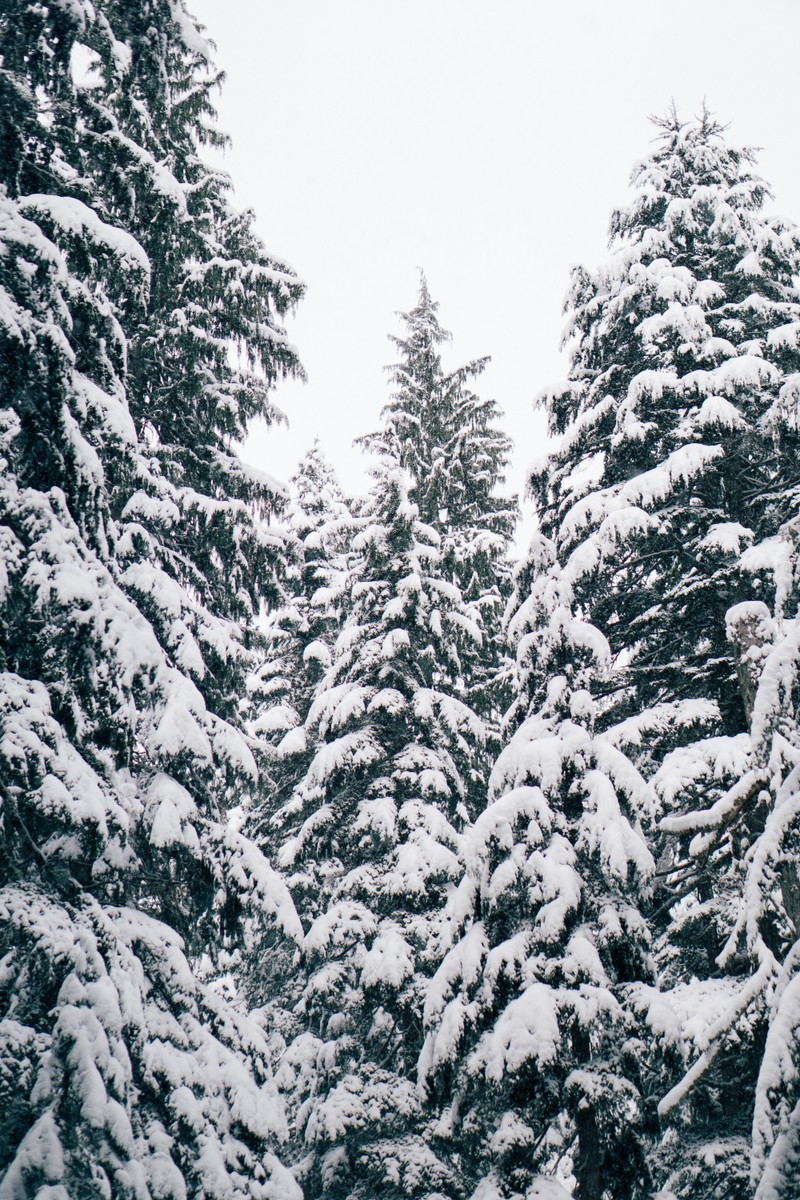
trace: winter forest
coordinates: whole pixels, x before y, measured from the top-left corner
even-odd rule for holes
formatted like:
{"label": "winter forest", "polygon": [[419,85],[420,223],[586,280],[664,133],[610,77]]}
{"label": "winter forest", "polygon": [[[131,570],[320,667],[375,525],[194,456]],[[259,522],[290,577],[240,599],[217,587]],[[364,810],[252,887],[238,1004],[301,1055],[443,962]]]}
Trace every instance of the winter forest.
{"label": "winter forest", "polygon": [[568,378],[532,386],[549,438],[526,478],[536,524],[521,554],[501,406],[481,386],[487,358],[454,364],[445,319],[423,273],[399,318],[387,313],[388,382],[380,424],[358,439],[373,479],[368,495],[348,495],[317,439],[288,481],[251,468],[239,451],[253,420],[279,421],[281,382],[304,375],[290,322],[306,291],[299,276],[264,246],[212,153],[225,142],[213,109],[220,77],[202,29],[178,0],[2,0],[0,37],[0,1200],[798,1200],[800,1163],[800,229],[765,212],[769,191],[755,159],[707,107],[694,117],[667,108],[633,172],[629,204],[612,213],[604,265],[574,270],[564,304]]}

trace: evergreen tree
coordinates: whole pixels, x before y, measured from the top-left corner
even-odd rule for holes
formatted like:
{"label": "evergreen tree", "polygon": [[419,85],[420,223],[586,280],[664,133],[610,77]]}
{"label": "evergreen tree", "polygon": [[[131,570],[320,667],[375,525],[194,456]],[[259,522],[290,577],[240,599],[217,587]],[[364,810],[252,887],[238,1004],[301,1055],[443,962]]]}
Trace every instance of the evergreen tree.
{"label": "evergreen tree", "polygon": [[288,803],[275,815],[274,828],[283,845],[279,856],[306,929],[298,981],[287,980],[286,1009],[297,999],[298,1028],[285,1053],[280,1078],[296,1109],[297,1146],[307,1197],[432,1196],[455,1186],[428,1141],[415,1081],[424,979],[435,968],[437,927],[444,899],[460,869],[461,836],[475,790],[483,730],[480,720],[455,694],[461,671],[458,646],[479,635],[456,586],[440,576],[438,535],[419,520],[399,470],[379,477],[367,512],[355,520],[352,548],[355,553],[350,611],[306,719],[305,736],[314,757]]}
{"label": "evergreen tree", "polygon": [[305,773],[311,758],[302,730],[317,687],[331,664],[333,645],[341,629],[347,590],[348,558],[346,540],[352,529],[352,518],[336,478],[316,439],[290,482],[290,496],[282,517],[283,526],[297,539],[296,557],[288,563],[281,588],[282,603],[267,616],[263,660],[250,684],[250,705],[254,714],[250,729],[266,748],[271,786],[266,802],[260,806],[252,828],[263,834],[263,824],[283,804]]}
{"label": "evergreen tree", "polygon": [[800,299],[794,282],[800,261],[800,241],[795,228],[762,212],[768,188],[752,171],[753,153],[728,147],[720,125],[707,113],[684,125],[673,112],[657,123],[660,136],[655,152],[633,172],[633,201],[611,218],[612,259],[596,273],[576,269],[567,303],[572,357],[569,380],[541,397],[559,446],[532,475],[544,531],[554,539],[582,610],[606,635],[619,662],[617,715],[637,715],[651,706],[699,700],[719,705],[724,732],[741,732],[747,724],[725,635],[725,614],[732,604],[749,596],[737,566],[740,551],[774,532],[790,514],[796,491],[795,373],[799,365],[796,333]]}
{"label": "evergreen tree", "polygon": [[642,1093],[640,1024],[633,1000],[636,987],[652,980],[648,930],[641,911],[652,886],[653,864],[640,824],[652,809],[651,792],[628,758],[596,730],[593,691],[607,666],[608,645],[599,631],[575,617],[570,585],[557,563],[553,544],[537,536],[524,572],[533,582],[509,626],[518,648],[517,687],[528,700],[527,714],[497,760],[490,782],[490,801],[467,835],[466,872],[449,904],[450,948],[427,990],[425,1009],[426,1042],[420,1060],[420,1077],[441,1114],[438,1131],[450,1141],[452,1159],[464,1181],[466,1194],[482,1199],[542,1194],[546,1179],[573,1179],[579,1200],[646,1196],[648,1179],[645,1151],[648,1115]]}
{"label": "evergreen tree", "polygon": [[495,685],[503,653],[501,622],[508,591],[508,567],[506,556],[516,514],[508,499],[498,493],[503,484],[511,443],[496,425],[500,410],[494,401],[481,399],[469,387],[489,363],[489,358],[477,359],[451,372],[444,372],[439,349],[451,336],[438,322],[438,303],[433,302],[423,273],[417,305],[401,315],[406,324],[406,336],[389,338],[399,352],[399,361],[388,369],[395,390],[383,411],[382,430],[359,439],[365,447],[390,462],[397,462],[412,475],[410,498],[418,506],[421,519],[440,534],[443,570],[460,588],[465,599],[473,605],[486,633],[479,657],[466,664],[470,701],[485,715],[497,718],[506,701]]}
{"label": "evergreen tree", "polygon": [[[0,374],[4,382],[0,453],[0,838],[0,1196],[297,1196],[297,1187],[272,1153],[285,1127],[262,1033],[211,986],[197,960],[210,949],[273,922],[290,938],[301,933],[291,899],[256,847],[228,826],[225,808],[257,787],[253,753],[235,722],[234,693],[244,671],[260,583],[242,582],[246,556],[273,563],[276,541],[251,510],[274,489],[249,477],[231,449],[251,414],[269,411],[267,385],[295,361],[275,320],[300,290],[295,279],[274,269],[249,227],[226,203],[226,183],[200,164],[210,79],[206,45],[179,2],[24,5],[13,0],[0,12],[0,297]],[[226,366],[231,341],[253,367],[240,373]],[[78,77],[81,53],[92,63],[88,80]]]}
{"label": "evergreen tree", "polygon": [[[682,1146],[669,1183],[677,1197],[702,1195],[777,1200],[795,1195],[800,1184],[797,1148],[798,1131],[797,1086],[800,1016],[796,984],[800,897],[798,865],[800,652],[797,629],[798,581],[799,523],[795,517],[774,537],[744,555],[744,568],[772,568],[777,605],[772,613],[761,600],[743,602],[729,610],[727,623],[743,704],[750,718],[750,731],[718,755],[726,764],[715,789],[691,787],[700,772],[672,772],[678,807],[685,811],[662,820],[663,829],[676,837],[689,896],[683,921],[707,927],[709,911],[714,915],[713,964],[706,965],[707,980],[690,977],[686,966],[673,994],[693,1011],[694,1041],[688,1048],[686,1071],[660,1102],[662,1114],[673,1126],[689,1131],[689,1150]],[[698,761],[705,746],[688,747],[683,756]]]}
{"label": "evergreen tree", "polygon": [[235,451],[254,416],[271,421],[275,414],[269,393],[277,377],[300,370],[279,319],[303,290],[293,273],[267,253],[254,232],[252,213],[238,213],[229,202],[230,180],[202,162],[202,146],[225,143],[214,126],[210,94],[220,80],[209,59],[209,48],[180,7],[161,3],[120,7],[118,37],[131,47],[130,63],[120,79],[116,45],[98,38],[97,23],[86,28],[86,40],[108,82],[99,104],[97,88],[79,89],[79,113],[92,132],[87,160],[75,166],[101,179],[107,218],[134,232],[154,264],[150,302],[141,318],[125,329],[129,336],[128,400],[138,435],[148,452],[137,457],[135,475],[114,498],[126,527],[118,551],[126,567],[124,582],[174,656],[221,715],[235,719],[251,665],[252,624],[265,598],[274,600],[283,556],[269,519],[281,501],[274,481],[243,463]]}
{"label": "evergreen tree", "polygon": [[[658,988],[641,988],[635,1002],[648,1035],[643,1050],[653,1095],[658,1097],[662,1133],[650,1159],[653,1175],[676,1200],[745,1200],[751,1196],[749,1181],[749,1147],[753,1105],[753,1085],[764,1028],[763,1016],[753,1005],[738,1009],[740,959],[730,974],[720,970],[718,958],[736,918],[743,879],[738,847],[734,858],[730,840],[721,845],[701,836],[697,840],[698,857],[688,854],[689,838],[661,840],[658,865],[660,878],[650,922],[655,931],[654,950],[659,969]],[[748,734],[707,736],[669,753],[652,781],[663,812],[694,804],[718,806],[751,763]],[[737,1030],[725,1045],[719,1045],[696,1087],[683,1086],[682,1079],[699,1058],[704,1061],[709,1044],[718,1042],[719,1027],[733,1020]]]}
{"label": "evergreen tree", "polygon": [[[570,299],[571,378],[542,397],[560,445],[533,474],[533,492],[581,611],[607,635],[617,664],[600,712],[605,733],[651,776],[667,831],[680,840],[655,842],[660,879],[653,914],[661,988],[639,987],[635,1003],[650,1029],[646,1057],[667,1126],[653,1166],[671,1196],[739,1199],[750,1194],[749,1135],[769,1006],[770,975],[753,944],[730,938],[740,912],[750,856],[777,787],[757,766],[750,732],[762,664],[772,639],[772,609],[784,606],[785,574],[775,570],[775,533],[796,509],[797,272],[799,241],[795,228],[762,212],[768,189],[753,173],[754,154],[730,148],[709,113],[684,126],[673,112],[659,124],[661,137],[653,155],[633,172],[634,199],[612,219],[612,259],[600,272],[576,271]],[[757,985],[749,979],[748,955],[758,958]]]}

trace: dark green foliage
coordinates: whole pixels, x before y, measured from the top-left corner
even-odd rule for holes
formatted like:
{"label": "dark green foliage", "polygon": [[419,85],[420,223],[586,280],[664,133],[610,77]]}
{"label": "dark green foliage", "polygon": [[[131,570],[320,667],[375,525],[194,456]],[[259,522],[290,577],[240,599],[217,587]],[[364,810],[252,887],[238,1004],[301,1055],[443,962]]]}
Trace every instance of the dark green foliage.
{"label": "dark green foliage", "polygon": [[430,1144],[415,1082],[424,980],[436,967],[438,931],[444,900],[460,870],[461,835],[473,797],[478,794],[483,728],[479,718],[454,695],[461,672],[460,647],[479,634],[455,585],[441,577],[438,535],[419,520],[399,472],[380,476],[369,506],[350,526],[353,562],[348,615],[335,644],[332,662],[319,685],[301,731],[309,761],[303,777],[264,835],[286,873],[306,930],[300,975],[284,980],[285,1008],[295,1005],[295,1030],[289,1028],[280,1079],[293,1099],[297,1125],[296,1149],[307,1195],[332,1197],[427,1196],[458,1187]]}
{"label": "dark green foliage", "polygon": [[654,978],[644,913],[654,866],[640,827],[652,808],[652,794],[630,761],[594,728],[595,708],[590,689],[602,678],[609,648],[600,634],[574,616],[569,588],[548,542],[536,538],[532,552],[532,591],[521,603],[510,628],[518,644],[517,688],[527,699],[526,715],[498,758],[491,776],[488,805],[466,836],[466,874],[448,904],[449,950],[427,989],[425,1007],[426,1041],[420,1061],[420,1076],[441,1115],[439,1125],[468,1193],[490,1200],[536,1193],[554,1177],[574,1176],[580,1200],[644,1197],[648,1190],[647,1153],[652,1131],[638,1041],[640,1026],[634,1001],[638,990]]}
{"label": "dark green foliage", "polygon": [[[281,1106],[270,1081],[266,1040],[206,980],[214,959],[267,925],[281,938],[301,932],[287,891],[254,846],[227,825],[227,807],[259,789],[253,754],[237,721],[238,700],[252,655],[253,620],[282,559],[279,541],[258,517],[272,507],[274,485],[245,471],[233,449],[251,415],[270,415],[270,383],[297,365],[276,319],[300,293],[299,283],[267,257],[245,217],[229,208],[227,182],[201,164],[212,77],[203,40],[180,3],[18,3],[13,0],[0,11],[0,382],[0,1097],[0,1195],[67,1197],[297,1196],[296,1187],[271,1153],[285,1130]],[[229,366],[237,347],[246,370]]]}
{"label": "dark green foliage", "polygon": [[748,545],[777,530],[796,500],[795,372],[799,366],[796,332],[799,310],[793,279],[800,264],[800,241],[793,227],[762,214],[767,188],[752,172],[753,154],[728,147],[721,126],[707,113],[685,125],[673,113],[658,124],[660,135],[655,152],[633,172],[634,200],[611,219],[612,259],[599,271],[576,270],[567,303],[572,364],[569,381],[543,395],[552,434],[563,435],[558,449],[544,460],[531,481],[544,527],[575,583],[577,601],[609,639],[614,655],[624,655],[616,711],[637,713],[658,704],[697,697],[717,704],[727,733],[747,726],[724,629],[727,607],[751,594],[753,580],[744,581],[738,557]]}
{"label": "dark green foliage", "polygon": [[333,646],[344,619],[348,593],[349,543],[353,530],[353,520],[333,472],[316,440],[290,482],[290,493],[282,518],[285,529],[297,540],[281,586],[281,602],[269,615],[265,625],[262,661],[249,682],[248,708],[252,714],[250,728],[264,752],[270,785],[251,822],[254,836],[269,839],[269,819],[288,799],[308,768],[311,753],[301,732],[317,689],[331,663]]}
{"label": "dark green foliage", "polygon": [[399,362],[388,368],[395,391],[383,411],[382,431],[359,439],[366,448],[411,472],[410,499],[419,506],[420,518],[440,534],[443,573],[457,583],[465,600],[472,606],[485,634],[481,650],[464,661],[464,685],[471,704],[495,726],[507,699],[500,685],[499,667],[503,659],[502,617],[509,588],[508,547],[516,516],[515,508],[501,492],[512,442],[495,425],[501,413],[495,401],[480,399],[469,386],[482,372],[490,359],[477,359],[451,372],[444,372],[439,348],[451,337],[438,323],[438,304],[431,299],[426,280],[422,274],[418,302],[410,312],[401,314],[406,324],[406,337],[390,337],[399,352]]}

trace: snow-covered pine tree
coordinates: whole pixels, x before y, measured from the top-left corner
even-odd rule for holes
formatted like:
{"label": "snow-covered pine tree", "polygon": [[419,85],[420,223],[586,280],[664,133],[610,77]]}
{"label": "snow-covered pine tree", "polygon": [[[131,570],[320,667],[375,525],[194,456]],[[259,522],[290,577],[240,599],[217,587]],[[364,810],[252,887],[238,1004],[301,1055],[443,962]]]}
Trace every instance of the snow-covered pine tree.
{"label": "snow-covered pine tree", "polygon": [[297,541],[296,554],[287,566],[281,585],[281,602],[266,618],[263,658],[250,683],[251,730],[265,748],[269,764],[270,787],[269,794],[250,817],[254,837],[269,836],[264,824],[287,799],[309,766],[310,754],[302,731],[317,686],[331,664],[332,647],[341,629],[347,592],[348,551],[347,538],[352,532],[352,517],[333,470],[316,439],[290,481],[288,499],[281,522]]}
{"label": "snow-covered pine tree", "polygon": [[511,443],[496,424],[501,413],[495,401],[479,398],[469,385],[482,373],[490,359],[477,359],[448,373],[443,369],[440,348],[452,336],[438,323],[438,302],[433,302],[423,273],[417,303],[409,312],[400,314],[406,326],[404,337],[389,336],[400,357],[388,370],[395,389],[383,411],[382,430],[359,439],[366,449],[404,467],[412,477],[410,498],[418,506],[421,519],[440,534],[443,570],[458,584],[465,599],[474,606],[485,632],[481,655],[467,666],[470,702],[486,716],[496,718],[505,704],[494,686],[503,654],[502,615],[508,594],[509,568],[506,557],[516,517],[515,505],[501,494]]}
{"label": "snow-covered pine tree", "polygon": [[252,419],[274,420],[270,390],[278,375],[301,371],[279,319],[303,291],[294,273],[267,253],[254,231],[252,213],[238,213],[230,203],[230,179],[203,161],[202,147],[226,141],[215,127],[211,95],[220,78],[211,64],[209,47],[179,4],[150,0],[143,4],[118,6],[113,39],[104,36],[102,19],[86,19],[81,39],[104,86],[77,89],[78,114],[85,126],[85,151],[73,165],[101,191],[104,218],[134,232],[157,270],[152,275],[149,304],[136,320],[122,323],[129,338],[127,394],[138,437],[148,452],[137,457],[134,481],[124,480],[119,501],[125,529],[117,551],[126,566],[125,583],[181,667],[192,676],[219,715],[236,718],[249,669],[253,621],[266,597],[275,599],[275,575],[281,568],[280,538],[268,521],[281,497],[273,479],[246,465],[235,451]]}
{"label": "snow-covered pine tree", "polygon": [[518,650],[517,684],[529,710],[497,760],[490,782],[490,801],[467,834],[466,872],[449,902],[450,947],[427,990],[424,1018],[427,1037],[420,1061],[420,1078],[441,1115],[437,1131],[450,1145],[450,1161],[462,1179],[465,1194],[483,1200],[547,1194],[545,1179],[570,1182],[580,1200],[647,1195],[648,1175],[645,1153],[648,1114],[643,1100],[638,1017],[630,1002],[634,984],[652,979],[648,931],[641,909],[652,888],[653,862],[640,825],[653,807],[650,790],[629,759],[594,728],[594,689],[609,665],[606,638],[575,616],[571,590],[549,540],[536,536],[524,571],[533,583],[509,626]]}
{"label": "snow-covered pine tree", "polygon": [[[659,1002],[684,1011],[684,1021],[675,1023],[686,1044],[686,1072],[661,1100],[661,1113],[682,1135],[664,1157],[673,1170],[666,1184],[678,1198],[711,1195],[735,1199],[754,1195],[760,1200],[789,1200],[800,1188],[800,1093],[796,1084],[800,1067],[800,1009],[797,968],[800,961],[800,732],[800,638],[797,614],[800,597],[800,524],[795,517],[777,534],[744,554],[743,569],[773,573],[776,602],[773,612],[760,599],[739,603],[728,612],[727,627],[751,730],[716,755],[725,764],[716,787],[697,788],[705,744],[687,747],[671,773],[676,807],[685,810],[662,820],[663,828],[679,840],[684,878],[691,889],[681,921],[706,925],[710,908],[717,927],[712,978],[698,979],[683,962],[683,978]],[[667,779],[668,757],[661,772]]]}
{"label": "snow-covered pine tree", "polygon": [[[742,885],[742,829],[720,838],[697,836],[689,853],[693,835],[658,839],[658,882],[650,918],[654,936],[654,954],[659,969],[658,988],[642,986],[633,1001],[648,1032],[643,1049],[652,1091],[661,1105],[661,1136],[651,1155],[651,1170],[666,1195],[679,1200],[749,1200],[749,1147],[754,1085],[765,1022],[757,1004],[738,1007],[744,980],[736,977],[745,965],[739,957],[730,973],[721,970],[717,959],[736,920]],[[749,734],[706,736],[668,752],[651,781],[662,811],[709,808],[722,815],[732,794],[735,808],[743,801],[761,808],[757,794],[747,794],[753,782]],[[694,1088],[680,1083],[698,1059],[706,1064]],[[687,830],[692,822],[683,816],[664,819],[664,832],[673,827]],[[719,1039],[720,1024],[736,1026],[729,1040]],[[714,1043],[713,1061],[705,1062],[708,1044]],[[734,792],[747,776],[743,794]]]}
{"label": "snow-covered pine tree", "polygon": [[[169,152],[159,159],[136,133],[158,125],[160,104],[184,128],[185,157],[198,156],[200,138],[191,101],[181,104],[170,83],[181,62],[189,95],[202,40],[178,0],[135,5],[9,2],[0,13],[3,100],[0,127],[0,365],[4,388],[0,427],[0,838],[0,1195],[6,1200],[29,1196],[200,1197],[295,1197],[297,1187],[273,1155],[285,1124],[260,1031],[200,978],[191,961],[212,943],[233,939],[244,912],[253,927],[274,919],[291,938],[300,932],[291,897],[254,846],[226,825],[225,806],[254,787],[255,764],[246,740],[229,720],[224,690],[208,682],[228,643],[247,645],[246,601],[224,604],[217,571],[229,550],[213,505],[226,508],[235,461],[223,429],[210,417],[202,446],[190,433],[199,395],[172,389],[173,421],[186,423],[169,462],[205,456],[207,523],[182,529],[178,513],[132,522],[139,481],[165,479],[165,496],[153,482],[153,505],[177,503],[181,480],[159,459],[160,434],[129,401],[128,387],[158,390],[151,365],[129,378],[143,331],[165,311],[169,259],[147,254],[148,224],[163,197],[180,193]],[[221,375],[232,430],[239,430],[265,386]],[[265,331],[251,352],[269,377],[292,364],[282,347],[270,359]],[[251,309],[268,325],[285,302],[255,285]],[[243,542],[266,543],[243,499],[233,505]],[[182,616],[203,612],[220,637],[190,641]],[[143,571],[152,549],[151,610],[138,600],[145,590],[127,572],[135,560]],[[187,229],[197,217],[186,204],[175,250],[181,257],[196,238]],[[114,194],[124,181],[138,202],[123,213]],[[211,392],[219,345],[200,369]],[[187,541],[182,571],[173,565],[181,537]],[[170,524],[172,538],[157,542],[158,522]],[[148,618],[171,607],[172,625]],[[204,69],[197,68],[197,96],[205,95]],[[127,124],[115,111],[130,101]],[[186,488],[198,486],[187,466]]]}
{"label": "snow-covered pine tree", "polygon": [[763,214],[768,189],[753,173],[753,153],[731,149],[709,113],[684,126],[673,112],[661,123],[657,150],[633,173],[634,199],[612,219],[612,259],[598,273],[576,272],[569,301],[572,366],[569,382],[543,396],[560,446],[532,476],[545,531],[552,535],[581,609],[609,638],[618,666],[602,720],[609,736],[652,776],[664,813],[717,812],[724,831],[704,839],[688,814],[663,828],[687,833],[682,845],[661,846],[654,918],[663,991],[639,993],[651,1030],[651,1065],[666,1092],[695,1059],[706,1067],[694,1089],[670,1092],[671,1121],[654,1165],[679,1197],[748,1195],[747,1134],[764,1025],[758,1002],[736,1007],[743,993],[734,975],[745,967],[735,954],[724,974],[717,963],[739,906],[745,850],[766,811],[760,782],[754,781],[749,729],[762,647],[778,587],[770,574],[771,554],[759,548],[796,509],[798,325],[798,233],[791,225]]}
{"label": "snow-covered pine tree", "polygon": [[298,1153],[307,1197],[429,1197],[456,1187],[428,1142],[414,1075],[422,1036],[420,1018],[424,981],[436,965],[436,933],[444,901],[461,869],[461,835],[476,788],[484,731],[480,720],[456,695],[460,673],[459,646],[480,634],[455,585],[440,576],[439,536],[419,519],[400,470],[379,475],[367,511],[354,520],[352,602],[328,671],[316,693],[303,730],[314,755],[306,774],[273,824],[283,843],[280,858],[306,929],[299,982],[298,1031],[286,1050],[279,1080],[295,1100]]}
{"label": "snow-covered pine tree", "polygon": [[633,171],[633,201],[611,218],[611,260],[597,272],[576,269],[567,302],[572,360],[568,381],[541,396],[559,446],[531,476],[544,531],[554,539],[582,610],[606,635],[622,666],[618,683],[633,715],[653,705],[697,699],[719,705],[726,732],[744,731],[746,722],[725,633],[725,613],[736,600],[747,598],[736,566],[741,549],[775,531],[791,513],[798,445],[794,375],[800,362],[796,332],[800,301],[794,281],[800,265],[800,239],[793,226],[763,213],[768,188],[753,172],[754,153],[728,146],[721,127],[708,112],[684,125],[674,112],[656,122],[660,135],[654,153]]}

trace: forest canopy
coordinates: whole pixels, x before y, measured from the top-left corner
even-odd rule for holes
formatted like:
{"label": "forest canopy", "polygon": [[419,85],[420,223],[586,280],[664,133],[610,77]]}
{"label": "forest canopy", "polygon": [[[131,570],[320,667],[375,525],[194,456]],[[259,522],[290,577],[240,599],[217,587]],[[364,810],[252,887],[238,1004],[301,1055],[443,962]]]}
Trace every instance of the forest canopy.
{"label": "forest canopy", "polygon": [[372,470],[368,495],[347,494],[317,439],[287,482],[249,466],[240,448],[253,421],[276,422],[281,382],[304,374],[287,326],[306,289],[291,267],[268,251],[218,165],[213,48],[180,0],[6,0],[0,29],[0,1200],[535,1200],[791,1200],[800,1193],[800,626],[799,622],[800,232],[768,211],[754,151],[736,146],[712,112],[659,117],[649,154],[633,170],[629,202],[612,214],[606,262],[574,269],[565,304],[568,377],[536,395],[551,439],[527,475],[537,528],[519,555],[502,407],[483,392],[484,357],[456,366],[426,276],[390,334],[389,388],[378,426],[359,438]]}

